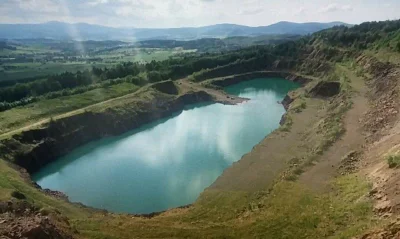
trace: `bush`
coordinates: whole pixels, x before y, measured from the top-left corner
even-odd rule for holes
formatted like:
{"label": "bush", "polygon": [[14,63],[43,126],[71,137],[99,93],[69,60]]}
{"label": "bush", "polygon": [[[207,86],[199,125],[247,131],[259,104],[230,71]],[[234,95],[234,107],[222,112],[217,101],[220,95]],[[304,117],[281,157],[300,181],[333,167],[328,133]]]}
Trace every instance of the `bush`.
{"label": "bush", "polygon": [[146,85],[148,82],[146,78],[142,75],[137,75],[139,76],[131,76],[127,77],[126,81],[136,85],[141,86]]}
{"label": "bush", "polygon": [[13,191],[11,194],[11,196],[17,199],[22,200],[26,199],[26,196],[22,193],[18,191]]}
{"label": "bush", "polygon": [[305,101],[303,100],[298,100],[300,101],[296,101],[291,107],[291,110],[293,110],[293,112],[298,113],[302,112],[305,108],[306,110],[307,105]]}
{"label": "bush", "polygon": [[25,98],[21,100],[12,102],[0,102],[0,112],[2,112],[19,106],[23,106],[38,101],[38,98],[36,97],[28,97],[30,98]]}
{"label": "bush", "polygon": [[400,154],[399,154],[395,153],[397,154],[393,154],[386,156],[387,163],[388,161],[389,168],[397,168],[400,164]]}

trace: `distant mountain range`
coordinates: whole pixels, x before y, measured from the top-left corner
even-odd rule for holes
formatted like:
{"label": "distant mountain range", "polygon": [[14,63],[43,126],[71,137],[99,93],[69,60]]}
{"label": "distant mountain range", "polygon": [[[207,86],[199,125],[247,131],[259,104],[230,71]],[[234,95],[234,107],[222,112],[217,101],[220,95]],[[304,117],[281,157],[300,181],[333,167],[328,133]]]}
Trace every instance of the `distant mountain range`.
{"label": "distant mountain range", "polygon": [[0,24],[0,39],[33,39],[38,38],[61,39],[84,40],[127,40],[131,41],[138,40],[161,39],[176,40],[188,40],[204,38],[220,38],[236,36],[249,36],[272,35],[282,34],[301,35],[305,35],[335,26],[340,25],[350,26],[351,25],[341,22],[320,23],[316,22],[304,23],[280,22],[267,26],[253,27],[231,24],[222,24],[200,27],[166,28],[165,29],[147,28],[116,28],[82,23],[72,24],[60,22],[50,22],[41,24]]}

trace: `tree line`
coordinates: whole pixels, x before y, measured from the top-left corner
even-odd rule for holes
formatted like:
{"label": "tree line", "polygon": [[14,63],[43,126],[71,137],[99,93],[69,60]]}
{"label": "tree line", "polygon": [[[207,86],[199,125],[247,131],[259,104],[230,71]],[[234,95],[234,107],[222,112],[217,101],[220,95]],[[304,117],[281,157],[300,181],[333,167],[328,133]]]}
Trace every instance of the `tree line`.
{"label": "tree line", "polygon": [[174,80],[192,75],[192,79],[198,81],[213,77],[243,73],[249,71],[268,69],[277,62],[284,62],[292,67],[297,62],[301,62],[303,58],[312,53],[318,46],[318,51],[322,53],[326,59],[339,59],[344,56],[341,49],[345,48],[351,51],[358,51],[368,48],[374,49],[379,48],[398,49],[400,52],[400,20],[396,21],[370,22],[351,27],[345,27],[341,26],[321,31],[312,35],[303,37],[297,40],[289,41],[276,45],[266,45],[254,46],[233,51],[214,53],[189,54],[179,58],[173,58],[163,61],[153,61],[145,64],[129,62],[119,64],[109,68],[93,68],[89,70],[79,71],[75,73],[67,72],[50,76],[44,79],[37,79],[24,83],[19,83],[13,86],[0,88],[0,102],[4,102],[3,105],[8,105],[6,108],[31,102],[34,97],[45,96],[43,97],[66,95],[92,89],[96,87],[106,87],[112,80],[119,79],[138,85],[170,79]]}
{"label": "tree line", "polygon": [[212,68],[228,64],[238,59],[248,59],[253,57],[256,51],[248,50],[243,52],[232,52],[228,54],[205,54],[193,56],[187,56],[180,59],[171,59],[164,61],[154,61],[144,64],[130,62],[122,63],[110,68],[101,68],[93,67],[89,70],[79,71],[75,73],[70,72],[66,72],[59,74],[52,75],[44,79],[36,79],[32,81],[24,83],[18,83],[12,86],[0,88],[0,102],[5,102],[10,103],[33,97],[42,96],[54,92],[79,88],[83,88],[90,89],[88,86],[97,84],[107,80],[118,79],[128,76],[133,77],[131,83],[140,85],[171,79],[175,80],[186,76],[203,69]]}

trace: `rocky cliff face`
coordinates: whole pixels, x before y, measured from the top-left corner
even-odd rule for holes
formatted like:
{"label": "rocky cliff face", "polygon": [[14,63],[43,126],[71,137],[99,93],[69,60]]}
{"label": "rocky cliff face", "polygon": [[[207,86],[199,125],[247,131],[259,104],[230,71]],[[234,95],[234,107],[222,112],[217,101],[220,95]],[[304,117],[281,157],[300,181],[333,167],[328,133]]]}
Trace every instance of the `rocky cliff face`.
{"label": "rocky cliff face", "polygon": [[191,92],[178,96],[167,95],[154,90],[155,97],[150,100],[139,101],[134,104],[128,104],[121,108],[108,108],[101,112],[87,112],[56,120],[49,123],[42,128],[30,130],[19,134],[10,139],[1,141],[0,155],[9,160],[24,168],[30,173],[36,172],[45,165],[68,153],[72,150],[88,142],[109,136],[118,135],[158,119],[170,116],[174,113],[182,111],[186,105],[201,102],[213,101],[213,97],[204,91]]}

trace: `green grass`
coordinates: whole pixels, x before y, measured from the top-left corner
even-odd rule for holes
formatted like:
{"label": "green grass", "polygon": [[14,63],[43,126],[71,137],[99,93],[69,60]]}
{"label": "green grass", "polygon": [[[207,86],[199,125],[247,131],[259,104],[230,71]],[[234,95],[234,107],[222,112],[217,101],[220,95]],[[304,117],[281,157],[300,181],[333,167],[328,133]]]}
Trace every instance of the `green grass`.
{"label": "green grass", "polygon": [[322,120],[318,126],[318,133],[323,134],[323,140],[321,140],[319,144],[316,144],[315,151],[320,154],[323,152],[345,133],[345,130],[342,122],[344,115],[351,107],[352,103],[350,99],[343,95],[341,99],[338,100],[334,103],[330,105],[327,110],[329,112],[327,117]]}
{"label": "green grass", "polygon": [[340,177],[333,182],[334,192],[323,194],[314,193],[298,183],[288,182],[280,182],[270,191],[262,191],[253,193],[228,191],[210,190],[205,191],[192,208],[180,213],[175,213],[146,221],[138,220],[133,220],[124,216],[117,216],[99,217],[82,220],[76,225],[77,229],[92,238],[128,238],[133,235],[140,237],[157,237],[224,238],[269,238],[273,239],[288,238],[298,239],[305,238],[350,238],[357,235],[375,225],[371,202],[366,196],[371,187],[364,179],[355,175]]}
{"label": "green grass", "polygon": [[371,186],[361,178],[354,175],[349,176],[340,177],[333,182],[334,193],[318,194],[313,192],[298,183],[288,182],[282,182],[277,184],[267,197],[262,200],[263,202],[261,215],[254,218],[255,222],[250,228],[255,238],[272,238],[276,239],[283,238],[325,238],[329,237],[336,238],[350,238],[357,235],[374,224],[372,208],[372,204],[366,196]]}
{"label": "green grass", "polygon": [[44,119],[74,110],[78,109],[116,97],[128,94],[136,91],[139,87],[130,83],[122,83],[120,84],[114,85],[104,88],[99,88],[79,94],[50,99],[41,100],[37,102],[21,107],[14,108],[0,113],[0,133],[5,133],[14,129],[37,122]]}
{"label": "green grass", "polygon": [[396,153],[397,154],[390,154],[385,157],[386,160],[388,164],[389,168],[396,168],[400,166],[400,154]]}

